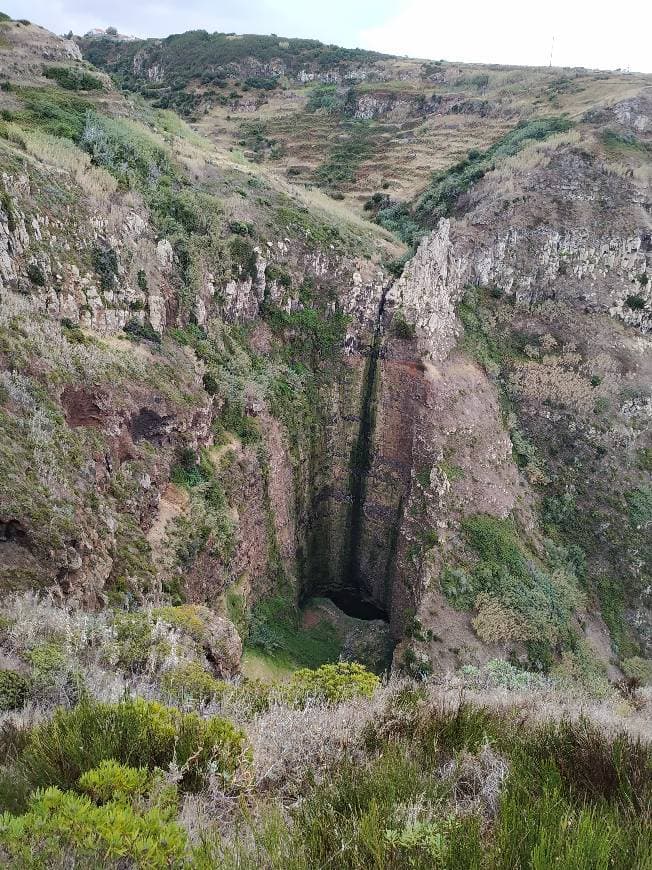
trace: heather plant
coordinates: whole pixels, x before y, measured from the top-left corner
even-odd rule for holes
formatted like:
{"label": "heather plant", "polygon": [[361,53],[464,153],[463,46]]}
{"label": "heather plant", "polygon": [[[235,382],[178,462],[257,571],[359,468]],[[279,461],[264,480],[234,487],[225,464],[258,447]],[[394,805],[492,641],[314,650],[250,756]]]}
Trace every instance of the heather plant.
{"label": "heather plant", "polygon": [[17,764],[32,787],[57,786],[63,788],[74,788],[81,775],[110,759],[132,766],[167,769],[173,762],[181,770],[183,786],[197,789],[209,766],[227,780],[233,776],[244,755],[244,734],[227,721],[218,717],[203,720],[195,713],[184,713],[156,702],[135,698],[112,704],[85,700],[72,710],[57,709],[51,719],[31,730],[26,746]]}

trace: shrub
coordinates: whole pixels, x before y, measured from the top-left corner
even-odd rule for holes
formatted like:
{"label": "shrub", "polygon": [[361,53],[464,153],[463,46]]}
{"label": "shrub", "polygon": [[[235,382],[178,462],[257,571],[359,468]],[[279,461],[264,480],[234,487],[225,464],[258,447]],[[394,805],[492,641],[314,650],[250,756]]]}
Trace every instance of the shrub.
{"label": "shrub", "polygon": [[192,637],[196,642],[203,643],[207,638],[208,630],[207,625],[212,613],[206,608],[200,605],[185,604],[183,605],[162,607],[153,612],[156,617],[181,630]]}
{"label": "shrub", "polygon": [[44,643],[33,648],[28,654],[28,658],[32,666],[32,677],[35,688],[48,688],[54,686],[60,678],[68,673],[68,664],[66,656],[62,648],[55,643]]}
{"label": "shrub", "polygon": [[33,728],[18,763],[32,787],[55,786],[72,789],[83,774],[110,759],[129,766],[166,769],[174,761],[182,772],[183,787],[194,789],[200,785],[208,765],[227,779],[233,775],[239,765],[244,746],[244,734],[227,721],[218,717],[202,720],[194,713],[184,713],[156,702],[133,698],[114,704],[84,701],[72,710],[58,709],[50,720]]}
{"label": "shrub", "polygon": [[22,675],[18,672],[6,669],[7,670],[0,670],[0,712],[19,709],[23,707],[28,696],[29,688],[29,681]]}
{"label": "shrub", "polygon": [[161,341],[161,337],[148,320],[141,323],[138,319],[132,317],[124,327],[124,332],[131,337],[140,340],[150,341],[160,346]]}
{"label": "shrub", "polygon": [[510,522],[487,515],[476,515],[463,520],[462,529],[469,544],[478,554],[486,562],[507,567],[516,573],[522,573],[524,566],[524,561],[522,553],[516,541],[514,529]]}
{"label": "shrub", "polygon": [[639,488],[628,491],[625,495],[627,503],[630,521],[631,525],[638,529],[644,528],[652,523],[652,488],[648,486]]}
{"label": "shrub", "polygon": [[243,280],[247,278],[255,279],[257,275],[256,256],[255,252],[251,243],[241,236],[235,235],[228,241],[227,246],[231,260],[233,277],[238,280]]}
{"label": "shrub", "polygon": [[107,290],[113,288],[118,272],[118,264],[116,252],[112,248],[95,245],[91,252],[91,261],[92,267],[99,277],[101,288]]}
{"label": "shrub", "polygon": [[485,593],[481,593],[476,600],[477,615],[472,621],[473,626],[479,638],[486,643],[496,643],[520,641],[527,640],[531,634],[526,620],[514,610],[504,606],[498,601]]}
{"label": "shrub", "polygon": [[183,829],[158,808],[140,814],[125,803],[113,801],[98,807],[86,796],[62,792],[56,787],[37,792],[30,800],[28,811],[22,816],[4,815],[0,817],[0,844],[12,867],[36,870],[57,867],[95,867],[114,868],[130,867],[152,870],[181,866],[186,846],[186,835]]}
{"label": "shrub", "polygon": [[333,702],[338,702],[358,696],[371,697],[379,684],[379,678],[360,664],[347,662],[340,662],[336,664],[325,664],[315,670],[305,669],[300,669],[293,674],[289,684],[290,697],[299,702],[304,702],[310,698]]}
{"label": "shrub", "polygon": [[29,279],[34,285],[42,287],[45,286],[46,280],[45,275],[42,269],[38,264],[30,263],[27,267],[26,272]]}
{"label": "shrub", "polygon": [[634,656],[624,659],[621,663],[621,668],[625,676],[642,684],[652,683],[652,660],[643,658],[639,656]]}
{"label": "shrub", "polygon": [[161,680],[161,687],[164,693],[179,701],[188,701],[205,702],[222,694],[227,687],[226,683],[217,680],[204,668],[197,662],[190,662],[178,665],[166,671]]}
{"label": "shrub", "polygon": [[345,102],[344,96],[338,94],[338,89],[336,84],[320,84],[312,89],[306,105],[306,111],[311,112],[322,110],[329,114],[333,114],[339,112],[344,108]]}
{"label": "shrub", "polygon": [[70,139],[76,142],[81,139],[84,129],[86,114],[91,107],[89,103],[72,94],[59,92],[51,88],[45,89],[21,89],[21,96],[25,107],[21,115],[27,123],[52,135]]}
{"label": "shrub", "polygon": [[397,311],[392,321],[392,331],[396,338],[403,340],[412,340],[415,336],[415,326],[407,321],[402,311]]}
{"label": "shrub", "polygon": [[84,773],[79,779],[78,786],[81,791],[86,794],[96,803],[106,803],[113,800],[130,801],[134,798],[144,795],[148,792],[152,779],[152,773],[145,768],[136,768],[121,764],[112,759],[108,759],[101,762],[99,766]]}
{"label": "shrub", "polygon": [[632,310],[644,310],[647,305],[647,300],[642,296],[638,294],[631,294],[626,297],[625,301],[625,305]]}
{"label": "shrub", "polygon": [[64,89],[73,91],[86,90],[102,90],[102,84],[101,80],[85,71],[78,69],[62,67],[46,67],[43,71],[44,77],[57,82]]}
{"label": "shrub", "polygon": [[144,612],[136,612],[132,613],[116,613],[113,624],[115,633],[117,653],[117,663],[123,667],[135,671],[142,670],[146,665],[153,642],[151,620],[148,614]]}

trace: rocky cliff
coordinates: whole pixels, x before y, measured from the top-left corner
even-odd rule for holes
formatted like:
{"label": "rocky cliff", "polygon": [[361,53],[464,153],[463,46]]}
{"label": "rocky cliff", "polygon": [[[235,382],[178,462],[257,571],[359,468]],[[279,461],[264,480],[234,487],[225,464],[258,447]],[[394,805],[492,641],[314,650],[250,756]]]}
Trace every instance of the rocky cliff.
{"label": "rocky cliff", "polygon": [[[246,55],[191,72],[239,80],[297,72],[299,84],[358,81],[395,76],[402,86],[348,95],[341,103],[342,124],[388,120],[400,126],[442,112],[443,96],[423,100],[418,88],[442,85],[464,95],[465,108],[448,113],[465,129],[470,115],[487,117],[476,144],[482,148],[511,125],[513,147],[470,154],[467,162],[485,161],[474,175],[444,156],[436,180],[447,199],[428,227],[415,224],[423,210],[395,199],[407,189],[387,181],[364,212],[359,203],[371,176],[345,181],[359,201],[327,198],[259,160],[238,160],[217,129],[202,137],[171,112],[133,101],[81,61],[73,44],[28,25],[4,24],[11,46],[21,45],[20,65],[2,52],[0,239],[0,452],[0,589],[41,589],[89,608],[137,609],[159,603],[206,605],[270,651],[269,601],[295,614],[315,596],[328,597],[351,616],[389,624],[397,665],[419,673],[509,656],[523,668],[617,675],[623,660],[650,655],[650,354],[652,246],[649,174],[652,128],[648,81],[594,77],[592,104],[541,134],[522,135],[515,115],[537,110],[497,97],[498,82],[449,67],[437,69],[380,58],[340,57],[335,78],[320,58],[308,67],[301,55],[277,70],[275,52],[252,65]],[[86,54],[116,72],[130,51],[131,78],[164,81],[168,64],[160,44],[111,44]],[[379,205],[412,221],[415,244],[410,250],[371,220]],[[321,135],[341,95],[335,87],[300,117]],[[469,105],[466,91],[488,90],[491,106]],[[360,145],[356,167],[373,160],[372,149]]]}

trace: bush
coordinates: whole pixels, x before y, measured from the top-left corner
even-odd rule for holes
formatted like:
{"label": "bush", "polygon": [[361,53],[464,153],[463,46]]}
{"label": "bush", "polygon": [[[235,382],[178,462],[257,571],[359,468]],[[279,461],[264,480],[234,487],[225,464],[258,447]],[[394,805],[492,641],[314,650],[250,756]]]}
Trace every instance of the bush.
{"label": "bush", "polygon": [[407,341],[415,338],[415,326],[407,321],[402,311],[397,311],[392,321],[392,332],[396,338]]}
{"label": "bush", "polygon": [[182,772],[182,786],[192,789],[199,787],[208,766],[228,779],[234,774],[240,762],[244,746],[244,734],[226,720],[219,718],[201,719],[194,713],[184,713],[156,702],[133,698],[114,704],[84,701],[72,710],[58,709],[49,721],[37,726],[30,732],[27,744],[18,761],[19,767],[32,787],[57,786],[63,788],[74,788],[83,774],[99,766],[103,761],[112,759],[122,764],[151,769],[166,769],[174,761]]}
{"label": "bush", "polygon": [[91,261],[92,267],[100,279],[100,284],[101,288],[107,290],[113,288],[118,272],[118,265],[117,256],[115,252],[112,248],[95,245],[91,252]]}
{"label": "bush", "polygon": [[46,689],[55,685],[69,670],[66,656],[62,648],[55,643],[43,643],[33,648],[28,654],[28,658],[32,666],[32,677],[35,689]]}
{"label": "bush", "polygon": [[185,701],[206,702],[223,693],[227,687],[226,683],[217,680],[204,668],[198,662],[190,662],[173,667],[165,672],[161,680],[161,687],[164,693],[179,701]]}
{"label": "bush", "polygon": [[116,638],[117,663],[124,668],[135,671],[142,670],[146,665],[153,642],[151,620],[148,614],[144,612],[135,612],[133,613],[116,613],[113,624]]}
{"label": "bush", "polygon": [[645,486],[627,492],[625,496],[628,508],[629,518],[631,525],[637,529],[642,529],[648,527],[652,522],[652,487]]}
{"label": "bush", "polygon": [[133,867],[148,870],[181,867],[186,846],[186,835],[183,829],[158,808],[140,814],[123,802],[110,802],[98,807],[88,797],[60,791],[57,787],[38,791],[30,800],[28,811],[20,816],[4,815],[0,817],[0,844],[12,867],[27,870],[47,870],[54,867],[92,867],[114,868]]}
{"label": "bush", "polygon": [[644,310],[647,305],[647,300],[642,296],[638,294],[631,294],[626,297],[625,301],[625,305],[632,310]]}
{"label": "bush", "polygon": [[52,135],[70,139],[76,142],[81,139],[84,129],[86,114],[91,107],[89,103],[72,94],[58,92],[52,88],[42,89],[21,89],[21,95],[25,107],[21,116],[27,123]]}
{"label": "bush", "polygon": [[162,607],[154,611],[154,615],[192,637],[197,643],[202,643],[207,639],[208,633],[207,625],[211,616],[211,611],[201,605],[185,604],[183,605]]}
{"label": "bush", "polygon": [[141,323],[138,319],[132,317],[124,327],[124,332],[131,337],[140,340],[150,341],[160,346],[161,341],[161,337],[148,320]]}
{"label": "bush", "polygon": [[26,272],[29,279],[34,285],[41,287],[45,286],[46,280],[45,275],[42,269],[38,264],[30,263],[27,267]]}
{"label": "bush", "polygon": [[28,696],[29,688],[29,681],[17,671],[8,670],[0,670],[0,712],[4,712],[12,710],[21,709],[24,705]]}
{"label": "bush", "polygon": [[336,664],[325,664],[315,670],[305,669],[300,669],[293,674],[289,684],[289,693],[291,698],[300,703],[312,698],[335,703],[359,696],[368,698],[372,696],[380,682],[378,677],[359,664],[347,662],[340,662]]}
{"label": "bush", "polygon": [[101,80],[85,71],[73,68],[59,67],[46,67],[43,71],[44,77],[57,82],[63,88],[70,91],[89,90],[102,90],[102,84]]}
{"label": "bush", "polygon": [[145,768],[136,768],[121,764],[110,758],[101,762],[99,767],[89,770],[80,777],[78,784],[79,789],[86,794],[96,803],[106,803],[113,800],[119,800],[128,802],[147,793],[151,784],[152,778],[151,772]]}
{"label": "bush", "polygon": [[244,280],[248,278],[255,280],[257,275],[256,256],[255,252],[251,243],[241,236],[237,235],[229,239],[227,245],[232,265],[232,274],[234,279],[239,280]]}
{"label": "bush", "polygon": [[639,683],[644,684],[652,683],[652,660],[643,658],[639,656],[634,656],[624,659],[621,663],[621,668],[626,677],[635,680]]}

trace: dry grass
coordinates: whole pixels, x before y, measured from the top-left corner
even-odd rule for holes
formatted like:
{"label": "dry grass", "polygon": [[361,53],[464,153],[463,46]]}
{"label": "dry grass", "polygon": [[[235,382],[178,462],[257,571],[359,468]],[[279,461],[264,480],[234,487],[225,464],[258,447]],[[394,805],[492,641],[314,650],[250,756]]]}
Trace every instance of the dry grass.
{"label": "dry grass", "polygon": [[105,169],[92,165],[90,155],[82,151],[68,140],[35,130],[24,130],[11,123],[9,129],[20,137],[28,153],[39,161],[54,169],[71,174],[76,182],[88,196],[99,200],[103,200],[115,193],[118,187],[116,179]]}

